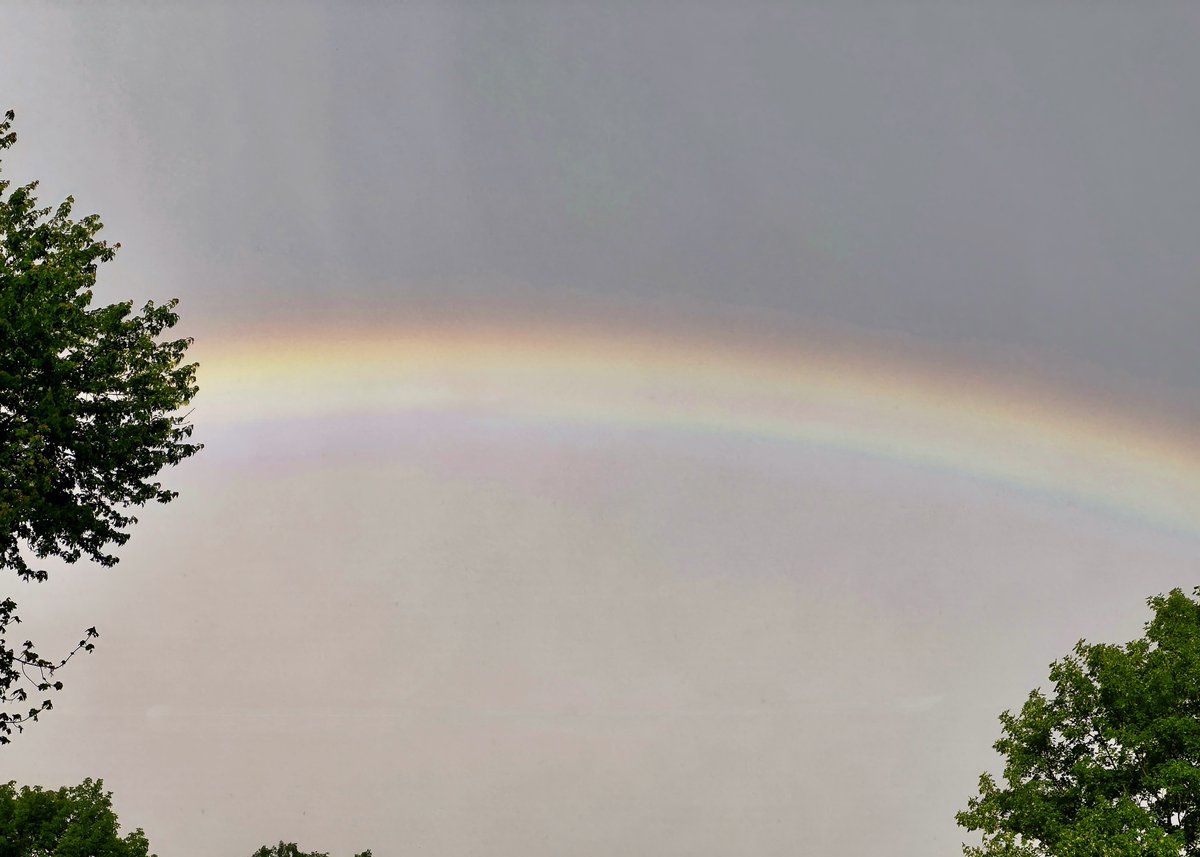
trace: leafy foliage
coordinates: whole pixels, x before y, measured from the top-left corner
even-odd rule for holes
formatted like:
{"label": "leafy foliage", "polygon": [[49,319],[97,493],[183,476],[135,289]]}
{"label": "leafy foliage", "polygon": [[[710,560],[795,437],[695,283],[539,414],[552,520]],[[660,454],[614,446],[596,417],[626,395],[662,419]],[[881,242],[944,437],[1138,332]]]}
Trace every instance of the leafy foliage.
{"label": "leafy foliage", "polygon": [[1178,589],[1147,600],[1154,613],[1143,637],[1123,645],[1088,644],[1081,640],[1070,655],[1051,665],[1052,693],[1033,690],[1019,714],[1001,714],[1003,736],[993,747],[1006,758],[1002,784],[986,773],[980,779],[979,793],[957,817],[960,826],[983,833],[980,847],[963,846],[966,857],[1135,857],[1193,857],[1200,854],[1200,603]]}
{"label": "leafy foliage", "polygon": [[[97,265],[112,260],[118,247],[96,238],[103,225],[95,214],[72,221],[72,197],[53,209],[38,207],[35,182],[9,190],[10,182],[0,179],[0,568],[11,569],[23,580],[45,581],[47,570],[30,564],[30,558],[56,557],[70,564],[85,558],[109,567],[118,561],[108,548],[125,543],[136,518],[128,510],[151,501],[168,502],[177,495],[154,480],[159,471],[196,453],[201,447],[189,441],[193,427],[178,413],[196,393],[195,365],[182,362],[191,339],[159,340],[178,320],[173,300],[159,307],[150,302],[134,313],[131,301],[92,307]],[[18,648],[8,642],[10,626],[20,621],[12,598],[0,602],[0,704],[26,703],[30,689],[43,694],[61,687],[52,674],[78,651],[91,651],[95,628],[64,658],[54,661],[39,656],[30,640]],[[0,713],[0,743],[7,743],[12,730],[52,706],[47,698],[24,714]],[[0,151],[10,148],[15,141],[10,110],[0,124]]]}
{"label": "leafy foliage", "polygon": [[[251,857],[329,857],[328,853],[322,852],[302,852],[295,843],[287,843],[280,841],[276,846],[270,847],[264,846],[256,851]],[[355,855],[355,857],[372,857],[372,853],[370,849]],[[1,853],[0,857],[5,857]]]}
{"label": "leafy foliage", "polygon": [[131,857],[151,857],[146,836],[140,828],[122,837],[119,833],[119,823],[111,804],[111,793],[103,792],[103,781],[87,779],[81,785],[49,791],[36,787],[23,787],[18,790],[13,782],[0,786],[0,857]]}

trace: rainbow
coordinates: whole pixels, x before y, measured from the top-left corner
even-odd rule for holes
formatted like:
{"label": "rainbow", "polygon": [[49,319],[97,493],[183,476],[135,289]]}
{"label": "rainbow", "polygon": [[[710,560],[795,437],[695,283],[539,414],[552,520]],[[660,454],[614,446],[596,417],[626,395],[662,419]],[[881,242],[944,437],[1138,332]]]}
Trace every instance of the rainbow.
{"label": "rainbow", "polygon": [[771,440],[873,456],[1044,495],[1176,532],[1200,536],[1200,436],[1162,413],[987,370],[948,356],[877,345],[843,337],[756,335],[735,331],[658,330],[573,323],[445,323],[390,328],[346,326],[273,336],[249,335],[197,347],[202,388],[195,420],[232,427],[260,421],[298,421],[325,415],[483,416],[522,424],[585,425],[595,428],[662,430]]}

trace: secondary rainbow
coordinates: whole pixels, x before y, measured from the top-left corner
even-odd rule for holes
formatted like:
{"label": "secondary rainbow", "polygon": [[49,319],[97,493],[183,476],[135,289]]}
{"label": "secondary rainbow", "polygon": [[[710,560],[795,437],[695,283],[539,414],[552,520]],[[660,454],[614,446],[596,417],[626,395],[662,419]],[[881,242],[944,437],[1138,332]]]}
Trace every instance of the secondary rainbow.
{"label": "secondary rainbow", "polygon": [[197,420],[231,425],[259,421],[295,421],[335,414],[452,415],[540,423],[744,436],[852,451],[1045,494],[1187,534],[1200,535],[1200,436],[1157,412],[975,368],[957,360],[843,338],[756,336],[711,330],[670,332],[573,324],[467,324],[447,322],[414,327],[310,329],[276,337],[250,336],[197,347],[202,389]]}

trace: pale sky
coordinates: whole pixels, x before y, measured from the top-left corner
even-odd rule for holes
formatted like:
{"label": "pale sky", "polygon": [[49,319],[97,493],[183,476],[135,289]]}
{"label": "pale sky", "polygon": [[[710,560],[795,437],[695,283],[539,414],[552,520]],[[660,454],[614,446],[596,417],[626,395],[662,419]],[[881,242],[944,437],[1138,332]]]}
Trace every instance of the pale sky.
{"label": "pale sky", "polygon": [[999,712],[1016,706],[1077,639],[1123,641],[1139,634],[1147,595],[1194,584],[1200,516],[1188,517],[1200,445],[1190,428],[1200,408],[1199,172],[1199,12],[1193,4],[741,3],[1,4],[0,109],[15,109],[19,142],[3,161],[6,179],[40,179],[44,205],[71,193],[124,249],[99,277],[105,300],[176,297],[202,373],[193,417],[206,451],[163,477],[182,497],[144,514],[117,568],[64,570],[42,587],[9,585],[45,650],[96,624],[98,651],[66,671],[54,713],[0,752],[0,779],[55,787],[103,777],[125,825],[143,827],[159,857],[243,856],[280,838],[329,853],[455,857],[959,854],[954,818],[995,756]]}

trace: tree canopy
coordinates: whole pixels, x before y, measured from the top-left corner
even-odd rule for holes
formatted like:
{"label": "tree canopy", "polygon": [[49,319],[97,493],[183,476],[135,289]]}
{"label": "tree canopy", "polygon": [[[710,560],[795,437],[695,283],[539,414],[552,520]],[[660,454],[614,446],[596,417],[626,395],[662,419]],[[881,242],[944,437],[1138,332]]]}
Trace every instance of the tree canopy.
{"label": "tree canopy", "polygon": [[0,857],[142,857],[151,857],[146,836],[140,828],[121,837],[117,817],[111,806],[111,793],[103,792],[103,781],[88,779],[78,786],[47,790],[37,787],[22,787],[18,790],[13,782],[0,786]]}
{"label": "tree canopy", "polygon": [[[96,237],[103,226],[96,214],[72,220],[72,197],[53,208],[38,206],[35,181],[10,190],[10,181],[0,179],[0,566],[25,580],[44,581],[48,572],[36,562],[53,556],[71,564],[83,558],[108,567],[118,562],[109,547],[125,544],[136,518],[130,510],[151,501],[167,503],[177,495],[155,481],[159,471],[196,453],[201,446],[190,442],[192,427],[179,412],[196,394],[195,365],[183,362],[191,339],[159,339],[178,322],[174,299],[160,306],[148,301],[136,313],[129,301],[93,307],[93,289],[99,264],[112,260],[118,247]],[[31,690],[42,695],[62,687],[52,675],[75,651],[91,650],[94,627],[66,657],[53,661],[38,654],[30,640],[17,647],[9,642],[10,626],[20,621],[11,598],[0,601],[0,706],[25,703]],[[0,743],[7,743],[10,732],[51,705],[47,697],[23,714],[0,711]],[[10,148],[16,140],[10,110],[0,122],[0,151]]]}
{"label": "tree canopy", "polygon": [[[327,852],[302,852],[295,843],[287,843],[280,841],[278,845],[270,847],[264,846],[257,850],[251,857],[329,857]],[[372,853],[369,849],[353,856],[355,857],[372,857]],[[5,857],[1,853],[0,857]]]}
{"label": "tree canopy", "polygon": [[967,857],[1193,857],[1200,854],[1200,602],[1178,589],[1147,600],[1153,612],[1143,637],[1123,645],[1078,643],[1072,653],[1050,666],[1051,691],[1033,690],[1019,713],[1001,714],[1002,736],[993,746],[1005,759],[1002,783],[986,773],[980,778],[979,793],[957,817],[960,826],[983,833],[980,847],[963,846]]}

